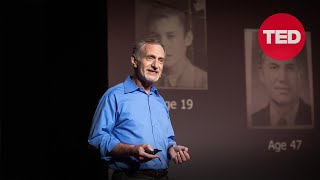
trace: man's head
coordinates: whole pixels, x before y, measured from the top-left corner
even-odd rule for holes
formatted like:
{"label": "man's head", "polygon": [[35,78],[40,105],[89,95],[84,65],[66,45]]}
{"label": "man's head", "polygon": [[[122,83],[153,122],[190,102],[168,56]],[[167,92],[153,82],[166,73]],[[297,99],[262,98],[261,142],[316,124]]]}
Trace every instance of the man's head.
{"label": "man's head", "polygon": [[188,47],[191,46],[193,39],[193,35],[190,26],[189,18],[187,14],[175,8],[164,6],[159,7],[152,7],[150,15],[149,13],[147,21],[148,31],[148,35],[160,39],[165,46],[167,50],[167,55],[165,67],[168,68],[172,67],[180,61],[184,61],[188,59],[187,55]]}
{"label": "man's head", "polygon": [[155,39],[149,39],[145,40],[142,40],[138,42],[134,45],[132,57],[131,55],[131,62],[133,66],[136,75],[138,79],[141,83],[144,83],[151,84],[159,80],[160,77],[162,72],[165,58],[165,49],[163,45],[159,40]]}
{"label": "man's head", "polygon": [[294,58],[289,60],[285,60],[279,61],[280,60],[275,60],[262,53],[261,58],[259,64],[259,76],[261,81],[264,85],[266,89],[268,94],[272,101],[279,105],[286,105],[291,104],[295,102],[299,99],[299,93],[301,82],[301,73],[300,62],[299,64],[300,59]]}

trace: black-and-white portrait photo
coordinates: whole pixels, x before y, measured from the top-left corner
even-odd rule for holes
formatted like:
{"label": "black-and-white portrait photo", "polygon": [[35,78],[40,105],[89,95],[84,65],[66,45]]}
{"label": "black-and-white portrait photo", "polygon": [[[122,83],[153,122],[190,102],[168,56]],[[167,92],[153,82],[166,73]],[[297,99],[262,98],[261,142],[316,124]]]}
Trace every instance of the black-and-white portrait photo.
{"label": "black-and-white portrait photo", "polygon": [[208,90],[208,77],[207,46],[206,41],[207,37],[206,28],[206,0],[188,0],[184,1],[172,0],[135,0],[135,38],[139,39],[143,37],[150,37],[157,38],[162,41],[166,49],[166,56],[164,64],[164,69],[160,79],[155,85],[161,89],[173,89]]}
{"label": "black-and-white portrait photo", "polygon": [[312,69],[311,44],[311,33],[306,31],[306,40],[305,45],[301,52],[296,56],[288,60],[276,60],[269,57],[262,51],[258,42],[258,29],[245,29],[244,33],[245,41],[246,86],[247,98],[247,124],[249,129],[309,129],[314,127],[314,113]]}

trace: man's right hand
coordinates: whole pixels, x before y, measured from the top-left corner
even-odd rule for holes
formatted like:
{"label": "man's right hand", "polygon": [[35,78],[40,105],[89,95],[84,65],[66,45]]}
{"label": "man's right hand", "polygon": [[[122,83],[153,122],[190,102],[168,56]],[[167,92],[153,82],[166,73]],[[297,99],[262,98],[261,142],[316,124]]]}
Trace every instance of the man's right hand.
{"label": "man's right hand", "polygon": [[141,145],[137,145],[133,146],[132,153],[135,158],[139,161],[142,162],[146,162],[151,160],[155,158],[159,158],[159,156],[158,155],[154,155],[146,153],[145,150],[147,149],[151,151],[153,151],[153,148],[148,144],[139,144]]}

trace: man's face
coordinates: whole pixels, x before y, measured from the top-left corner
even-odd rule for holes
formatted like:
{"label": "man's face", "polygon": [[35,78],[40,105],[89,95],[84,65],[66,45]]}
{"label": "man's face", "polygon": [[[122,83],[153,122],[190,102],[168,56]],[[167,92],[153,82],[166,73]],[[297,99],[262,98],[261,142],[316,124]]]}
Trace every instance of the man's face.
{"label": "man's face", "polygon": [[267,92],[273,101],[280,105],[284,105],[292,103],[296,101],[298,97],[298,92],[300,80],[300,71],[296,61],[296,59],[292,59],[284,61],[274,60],[270,58],[265,56],[265,60],[262,63],[262,67],[260,70],[260,79],[264,84],[267,90]]}
{"label": "man's face", "polygon": [[140,58],[138,61],[136,58],[132,59],[133,63],[136,63],[137,67],[137,73],[138,77],[141,82],[149,82],[153,83],[159,80],[161,73],[162,73],[165,56],[165,54],[164,50],[161,45],[153,44],[145,44],[142,48],[146,49],[145,50],[145,51],[141,53]]}
{"label": "man's face", "polygon": [[165,67],[168,68],[173,67],[178,62],[187,58],[186,55],[187,47],[190,46],[192,40],[188,37],[188,33],[186,36],[185,31],[183,25],[178,16],[173,16],[169,17],[166,17],[158,19],[152,22],[149,27],[149,31],[150,35],[159,39],[160,39],[166,48],[166,60]]}

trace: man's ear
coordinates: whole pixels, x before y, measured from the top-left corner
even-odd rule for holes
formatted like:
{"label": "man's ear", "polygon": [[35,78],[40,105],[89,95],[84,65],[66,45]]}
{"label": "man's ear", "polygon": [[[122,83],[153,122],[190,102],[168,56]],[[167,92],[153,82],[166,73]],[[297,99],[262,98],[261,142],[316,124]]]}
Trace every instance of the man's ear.
{"label": "man's ear", "polygon": [[262,65],[263,66],[264,65],[260,64],[258,66],[258,71],[259,79],[264,85],[265,81],[265,75],[263,69]]}
{"label": "man's ear", "polygon": [[188,46],[192,45],[193,39],[193,34],[191,30],[190,29],[187,33],[186,31],[185,38],[185,45]]}
{"label": "man's ear", "polygon": [[137,61],[135,56],[133,54],[131,57],[131,62],[134,68],[137,68]]}
{"label": "man's ear", "polygon": [[302,88],[303,86],[304,72],[303,72],[301,68],[300,70],[300,66],[297,73],[297,79],[298,87],[300,87],[300,89],[304,89]]}

